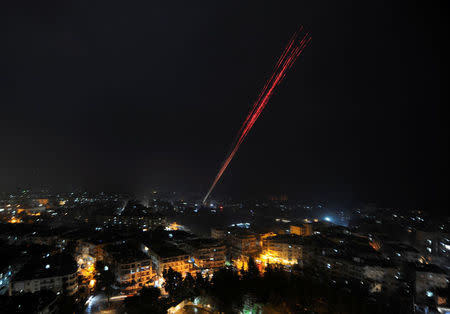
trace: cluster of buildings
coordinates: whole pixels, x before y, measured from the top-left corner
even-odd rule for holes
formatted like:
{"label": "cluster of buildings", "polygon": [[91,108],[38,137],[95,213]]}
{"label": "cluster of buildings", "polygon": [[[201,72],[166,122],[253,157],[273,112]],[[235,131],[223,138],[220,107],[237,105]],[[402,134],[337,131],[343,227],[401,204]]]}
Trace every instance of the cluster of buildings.
{"label": "cluster of buildings", "polygon": [[278,229],[270,230],[266,229],[262,230],[257,230],[250,229],[248,224],[235,224],[228,228],[211,228],[211,237],[215,239],[223,240],[227,247],[227,256],[229,260],[245,260],[251,257],[266,263],[281,264],[297,264],[297,261],[302,259],[302,247],[298,244],[304,237],[312,234],[312,226],[309,224],[304,224],[297,226],[291,226],[290,230],[282,230]]}
{"label": "cluster of buildings", "polygon": [[[55,313],[59,310],[54,301],[62,296],[76,296],[80,300],[84,300],[93,293],[99,273],[107,272],[112,274],[112,281],[108,283],[113,290],[114,295],[119,294],[125,296],[136,295],[144,286],[152,286],[162,288],[163,294],[164,272],[171,268],[185,276],[189,273],[193,276],[200,274],[204,276],[212,275],[215,271],[225,265],[227,249],[223,241],[200,237],[184,231],[174,230],[168,226],[167,230],[162,229],[143,231],[139,229],[94,230],[85,228],[75,229],[54,229],[52,233],[34,228],[29,230],[25,228],[21,233],[16,233],[15,229],[1,231],[0,238],[5,239],[5,252],[17,249],[10,259],[3,260],[0,277],[1,289],[0,305],[3,299],[18,306],[23,300],[22,296],[29,294],[36,296],[46,293],[41,313]],[[53,298],[48,297],[48,291]],[[35,248],[31,253],[30,248]]]}
{"label": "cluster of buildings", "polygon": [[0,222],[15,224],[36,224],[58,226],[70,226],[75,227],[81,223],[100,228],[105,228],[119,226],[133,227],[144,229],[150,229],[166,225],[165,217],[159,213],[163,209],[170,207],[170,203],[164,202],[157,202],[151,203],[152,207],[148,208],[137,202],[129,201],[129,196],[117,194],[113,194],[99,193],[95,194],[81,193],[51,194],[47,192],[35,194],[28,190],[25,190],[18,193],[0,197]]}
{"label": "cluster of buildings", "polygon": [[150,284],[154,278],[155,274],[152,266],[150,257],[139,249],[137,246],[126,243],[120,243],[118,244],[109,244],[103,250],[107,253],[103,255],[104,262],[111,267],[113,272],[114,272],[118,287],[126,294],[134,294],[144,286]]}
{"label": "cluster of buildings", "polygon": [[14,295],[24,293],[33,293],[44,290],[49,290],[59,294],[64,293],[71,295],[77,292],[78,288],[78,268],[72,256],[68,254],[48,254],[42,257],[35,257],[28,261],[23,267],[13,278],[9,286],[9,295]]}
{"label": "cluster of buildings", "polygon": [[[389,210],[356,210],[350,219],[341,211],[339,221],[348,221],[348,226],[332,224],[332,218],[312,219],[288,216],[298,210],[319,210],[321,206],[292,209],[281,201],[275,216],[262,204],[255,204],[249,211],[250,216],[260,209],[272,220],[262,228],[252,223],[235,223],[227,227],[213,228],[209,237],[198,236],[187,231],[161,214],[167,212],[170,204],[154,199],[145,206],[118,195],[80,195],[38,196],[21,193],[0,202],[0,239],[2,252],[14,252],[11,258],[4,258],[0,266],[0,295],[18,296],[28,293],[53,292],[52,296],[82,294],[88,295],[95,289],[97,273],[109,270],[114,276],[113,289],[125,295],[133,295],[146,286],[163,287],[163,273],[170,268],[182,274],[210,276],[218,269],[227,265],[245,269],[250,258],[254,259],[262,271],[269,265],[277,264],[289,271],[310,275],[319,280],[351,288],[357,286],[375,296],[399,293],[410,295],[416,304],[445,308],[449,302],[448,297],[450,266],[450,242],[448,218],[434,220],[420,211],[400,212]],[[194,215],[200,205],[177,201],[172,207],[175,212],[185,214],[190,206]],[[222,205],[210,204],[208,210],[218,212],[224,210]],[[231,210],[238,212],[248,210],[235,203]],[[100,261],[105,269],[95,269]],[[54,300],[47,295],[45,300]]]}
{"label": "cluster of buildings", "polygon": [[350,288],[358,287],[367,291],[375,296],[380,295],[391,295],[397,293],[405,295],[410,295],[416,304],[434,305],[443,308],[448,304],[449,275],[446,269],[439,266],[432,262],[440,259],[430,258],[426,252],[433,243],[441,242],[435,250],[440,249],[444,242],[442,236],[438,240],[430,234],[424,236],[422,231],[417,233],[418,239],[429,238],[422,242],[426,249],[420,249],[420,245],[412,246],[399,241],[384,240],[375,233],[370,234],[320,221],[313,222],[309,221],[301,224],[291,225],[288,229],[258,232],[249,228],[238,228],[212,229],[211,234],[213,238],[224,240],[227,245],[227,256],[239,268],[246,268],[245,263],[251,256],[263,271],[268,264],[275,264],[280,265],[288,270],[308,274],[321,281],[326,280],[331,283]]}

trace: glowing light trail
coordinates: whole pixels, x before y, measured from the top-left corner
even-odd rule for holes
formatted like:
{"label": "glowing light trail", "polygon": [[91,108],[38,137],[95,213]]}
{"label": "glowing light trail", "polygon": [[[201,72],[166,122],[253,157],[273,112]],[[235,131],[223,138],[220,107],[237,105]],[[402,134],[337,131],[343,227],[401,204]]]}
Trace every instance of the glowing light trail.
{"label": "glowing light trail", "polygon": [[304,28],[300,28],[292,37],[277,62],[274,70],[271,76],[267,81],[259,94],[257,99],[254,103],[250,112],[246,118],[232,146],[232,147],[215,178],[203,201],[205,203],[210,194],[226,169],[249,132],[265,107],[277,86],[278,86],[285,76],[287,71],[291,68],[295,61],[310,41],[312,39],[307,32],[303,36],[299,36]]}

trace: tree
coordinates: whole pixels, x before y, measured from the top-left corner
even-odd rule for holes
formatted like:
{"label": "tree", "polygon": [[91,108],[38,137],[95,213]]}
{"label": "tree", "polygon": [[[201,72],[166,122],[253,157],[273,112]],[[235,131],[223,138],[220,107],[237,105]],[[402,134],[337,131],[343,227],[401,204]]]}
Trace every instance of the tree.
{"label": "tree", "polygon": [[144,287],[140,290],[139,295],[140,298],[142,303],[149,303],[156,302],[161,295],[161,292],[159,288],[153,287]]}
{"label": "tree", "polygon": [[181,273],[175,271],[171,268],[167,269],[169,270],[164,270],[163,275],[163,277],[165,281],[164,287],[167,292],[168,292],[170,297],[175,301],[179,300],[182,294],[182,282],[183,282]]}
{"label": "tree", "polygon": [[250,284],[250,287],[254,286],[254,285],[260,278],[260,273],[258,268],[253,258],[251,257],[250,257],[248,262],[248,266],[247,270],[242,272],[242,274],[244,282]]}
{"label": "tree", "polygon": [[159,289],[154,287],[144,287],[140,290],[139,295],[131,297],[126,298],[124,303],[127,313],[164,313],[168,310],[164,303],[160,299],[161,293]]}
{"label": "tree", "polygon": [[183,298],[191,298],[195,296],[195,281],[191,274],[189,273],[188,272],[183,280],[182,285]]}
{"label": "tree", "polygon": [[116,281],[116,277],[114,272],[109,268],[105,267],[105,266],[102,262],[98,261],[97,263],[96,261],[96,267],[97,272],[95,276],[95,277],[97,281],[97,287],[100,287],[105,289],[105,293],[108,299],[108,305],[110,302],[110,298],[112,295],[114,288],[113,290],[113,285],[115,285]]}
{"label": "tree", "polygon": [[72,255],[74,256],[76,252],[77,245],[76,241],[72,240],[69,240],[66,246],[66,251]]}
{"label": "tree", "polygon": [[197,272],[195,279],[194,286],[194,290],[196,295],[204,295],[206,291],[210,286],[210,283],[208,277],[204,278],[201,273],[202,272]]}
{"label": "tree", "polygon": [[279,304],[282,300],[285,293],[289,291],[289,289],[286,289],[286,286],[289,281],[287,277],[285,272],[278,266],[268,265],[257,289],[260,299],[265,300],[270,299],[275,305]]}
{"label": "tree", "polygon": [[215,273],[213,277],[211,282],[212,286],[212,292],[215,297],[220,301],[219,305],[222,311],[227,312],[233,312],[233,307],[240,308],[242,303],[242,297],[244,290],[241,283],[240,278],[237,272],[231,268],[222,268]]}

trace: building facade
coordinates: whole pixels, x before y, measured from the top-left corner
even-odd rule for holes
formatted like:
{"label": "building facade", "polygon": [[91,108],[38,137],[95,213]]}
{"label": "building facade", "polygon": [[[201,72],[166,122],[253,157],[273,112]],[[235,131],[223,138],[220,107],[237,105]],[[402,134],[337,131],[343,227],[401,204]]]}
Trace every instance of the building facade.
{"label": "building facade", "polygon": [[30,291],[32,293],[44,290],[49,290],[58,293],[66,292],[68,295],[72,295],[78,291],[78,271],[77,264],[70,255],[62,255],[51,256],[41,259],[37,262],[31,262],[26,264],[12,279],[10,285],[9,294],[12,295]]}

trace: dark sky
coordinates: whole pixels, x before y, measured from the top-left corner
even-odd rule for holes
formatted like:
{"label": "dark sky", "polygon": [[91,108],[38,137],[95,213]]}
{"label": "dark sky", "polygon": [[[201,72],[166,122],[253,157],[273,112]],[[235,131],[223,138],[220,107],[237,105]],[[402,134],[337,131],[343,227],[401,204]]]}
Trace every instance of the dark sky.
{"label": "dark sky", "polygon": [[313,40],[278,89],[216,189],[216,195],[259,196],[285,192],[292,198],[325,198],[343,201],[368,201],[390,206],[405,206],[446,209],[448,200],[448,117],[444,110],[448,100],[448,25],[445,8],[436,1],[302,1],[91,1],[26,0],[1,2],[0,97],[0,190],[11,190],[20,187],[66,189],[78,187],[94,190],[146,191],[155,188],[205,193],[213,179],[241,124],[287,41],[301,23],[312,33]]}

